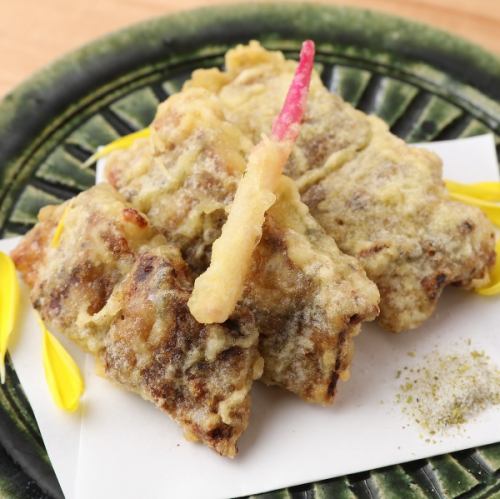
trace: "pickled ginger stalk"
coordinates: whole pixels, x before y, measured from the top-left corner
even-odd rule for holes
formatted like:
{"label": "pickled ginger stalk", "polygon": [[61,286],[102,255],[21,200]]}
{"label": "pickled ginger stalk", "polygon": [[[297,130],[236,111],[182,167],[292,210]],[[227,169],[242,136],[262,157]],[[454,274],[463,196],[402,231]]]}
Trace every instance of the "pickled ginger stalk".
{"label": "pickled ginger stalk", "polygon": [[245,174],[239,184],[225,224],[220,237],[213,243],[210,267],[197,278],[188,305],[193,316],[199,323],[221,323],[227,320],[242,295],[245,280],[250,266],[252,254],[261,237],[265,213],[272,206],[276,199],[276,188],[295,141],[300,131],[300,123],[304,114],[314,59],[314,43],[306,40],[302,47],[299,63],[281,111],[273,124],[271,138],[263,137],[250,154]]}

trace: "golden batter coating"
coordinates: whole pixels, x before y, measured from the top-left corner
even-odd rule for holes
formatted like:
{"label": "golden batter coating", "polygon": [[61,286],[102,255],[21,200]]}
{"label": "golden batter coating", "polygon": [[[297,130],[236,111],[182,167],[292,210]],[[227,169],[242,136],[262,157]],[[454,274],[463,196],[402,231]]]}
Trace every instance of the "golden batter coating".
{"label": "golden batter coating", "polygon": [[[147,218],[127,203],[111,186],[100,184],[60,206],[43,208],[40,221],[13,252],[14,261],[31,288],[31,299],[48,327],[64,333],[94,355],[98,364],[103,367],[105,376],[151,401],[180,423],[189,437],[200,440],[221,454],[232,457],[236,454],[236,442],[248,424],[250,405],[249,393],[253,380],[262,374],[262,360],[257,350],[258,334],[252,315],[241,306],[226,324],[207,326],[198,324],[190,314],[187,305],[193,282],[193,276],[177,250],[152,228]],[[54,247],[51,243],[55,229],[65,211],[64,220],[59,244]]]}
{"label": "golden batter coating", "polygon": [[[285,387],[308,401],[326,404],[333,400],[337,379],[347,375],[352,349],[352,336],[358,332],[362,321],[373,319],[378,312],[378,292],[355,259],[342,254],[311,216],[303,203],[293,182],[282,176],[278,201],[268,212],[262,238],[256,250],[243,301],[254,313],[260,329],[260,349],[265,361],[263,381]],[[218,237],[253,143],[237,127],[225,122],[218,98],[204,89],[193,89],[174,96],[161,105],[152,126],[152,141],[142,140],[131,149],[116,152],[108,158],[106,173],[108,180],[119,189],[133,206],[146,213],[153,224],[169,239],[179,246],[184,257],[196,274],[203,272],[209,263],[211,244]],[[145,168],[139,157],[150,158],[149,167]]]}
{"label": "golden batter coating", "polygon": [[363,321],[374,319],[378,313],[378,292],[375,285],[369,281],[356,260],[342,253],[331,239],[310,215],[307,206],[300,201],[300,196],[292,180],[283,176],[279,189],[277,201],[269,211],[262,239],[256,250],[253,269],[247,290],[246,303],[254,310],[260,333],[259,348],[265,360],[263,379],[268,384],[280,385],[297,394],[307,401],[325,404],[331,403],[334,397],[338,379],[348,380],[353,348],[353,337],[359,333]]}
{"label": "golden batter coating", "polygon": [[[397,332],[417,327],[431,315],[444,287],[450,283],[467,288],[478,287],[486,283],[495,260],[493,227],[480,210],[449,200],[442,178],[441,162],[436,155],[409,146],[391,134],[379,118],[364,115],[326,89],[316,74],[312,79],[307,112],[302,125],[302,132],[285,171],[295,180],[312,214],[336,242],[341,250],[359,259],[368,275],[379,287],[381,298],[379,321],[386,329]],[[265,51],[256,41],[247,46],[240,46],[226,54],[226,72],[215,69],[195,71],[185,88],[206,88],[218,95],[222,103],[226,119],[235,124],[254,140],[270,130],[275,115],[290,83],[296,63],[285,60],[282,53]]]}
{"label": "golden batter coating", "polygon": [[398,332],[417,327],[431,315],[445,286],[452,284],[467,288],[480,287],[489,281],[489,270],[495,263],[495,236],[493,226],[479,209],[449,199],[442,178],[441,160],[432,152],[407,146],[403,141],[389,133],[386,124],[374,117],[369,117],[372,128],[372,139],[367,147],[333,174],[329,175],[304,192],[303,198],[320,224],[337,240],[344,251],[357,257],[370,277],[377,283],[381,296],[379,321],[388,330]]}

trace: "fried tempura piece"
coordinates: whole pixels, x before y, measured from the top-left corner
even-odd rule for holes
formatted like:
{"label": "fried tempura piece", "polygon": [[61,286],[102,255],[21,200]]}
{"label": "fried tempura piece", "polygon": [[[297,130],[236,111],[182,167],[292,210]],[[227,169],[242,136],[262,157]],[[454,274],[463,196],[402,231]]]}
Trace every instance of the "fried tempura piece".
{"label": "fried tempura piece", "polygon": [[[275,192],[284,168],[300,130],[300,125],[306,106],[309,84],[314,62],[315,44],[309,40],[303,43],[298,65],[281,111],[274,122],[271,137],[263,137],[250,153],[245,173],[240,180],[220,236],[213,244],[210,266],[195,280],[193,292],[188,302],[191,313],[200,322],[205,323],[224,322],[232,312],[242,295],[254,250],[261,238],[265,213],[276,199]],[[224,286],[219,285],[224,281]]]}
{"label": "fried tempura piece", "polygon": [[370,118],[373,135],[370,145],[340,169],[304,192],[303,199],[308,203],[317,219],[342,245],[343,250],[357,257],[369,275],[378,285],[381,295],[381,324],[389,330],[397,332],[418,326],[432,314],[443,289],[448,283],[467,288],[479,287],[488,283],[490,270],[495,262],[495,236],[493,226],[479,209],[449,199],[443,182],[441,161],[435,154],[409,146],[388,132],[386,125],[377,118]]}
{"label": "fried tempura piece", "polygon": [[239,181],[245,169],[246,161],[253,145],[237,128],[224,121],[222,112],[217,98],[206,91],[199,89],[173,96],[160,105],[152,127],[152,138],[137,141],[132,148],[115,152],[108,157],[105,170],[106,179],[122,193],[133,206],[146,214],[153,224],[172,242],[181,249],[183,256],[196,275],[200,274],[209,266],[212,244],[219,235],[227,216],[225,208],[231,204]]}
{"label": "fried tempura piece", "polygon": [[378,293],[375,285],[368,280],[355,259],[341,253],[335,244],[311,216],[307,207],[301,201],[295,185],[290,179],[283,177],[278,190],[278,200],[269,211],[262,240],[257,248],[246,299],[252,309],[257,310],[256,317],[260,332],[259,348],[265,360],[263,379],[266,383],[280,385],[309,401],[327,404],[333,400],[338,378],[348,380],[353,347],[353,337],[360,332],[361,322],[375,318],[378,313]]}
{"label": "fried tempura piece", "polygon": [[[151,401],[181,424],[187,436],[200,440],[221,454],[232,457],[236,454],[236,442],[248,424],[250,405],[249,393],[253,379],[259,377],[262,370],[262,360],[257,351],[258,332],[251,315],[243,306],[238,309],[227,324],[208,326],[198,324],[190,314],[186,304],[194,282],[191,273],[177,250],[152,228],[150,222],[108,185],[100,184],[61,206],[44,208],[40,215],[40,221],[13,252],[15,263],[30,287],[33,304],[49,327],[70,337],[95,356],[98,365],[102,366],[105,376]],[[54,247],[49,244],[64,210],[66,214],[58,244]]]}
{"label": "fried tempura piece", "polygon": [[[260,347],[265,363],[264,382],[285,387],[308,401],[325,404],[333,400],[338,378],[347,376],[352,347],[352,336],[358,332],[361,322],[373,319],[377,314],[378,292],[354,258],[342,254],[310,215],[306,206],[302,204],[295,185],[282,177],[278,190],[278,200],[267,213],[262,238],[255,252],[242,302],[253,311],[260,328]],[[168,238],[180,246],[182,254],[196,274],[202,273],[209,265],[211,244],[219,235],[253,145],[239,129],[225,121],[218,99],[207,90],[193,89],[171,97],[161,105],[152,126],[152,141],[138,143],[132,149],[115,152],[107,161],[106,176],[135,207],[146,212],[150,220]],[[151,158],[146,167],[140,158]],[[224,290],[224,279],[219,284]]]}
{"label": "fried tempura piece", "polygon": [[[381,296],[380,322],[386,329],[397,332],[417,327],[432,314],[443,288],[449,284],[470,288],[484,285],[495,260],[493,227],[480,210],[450,200],[442,180],[441,161],[434,154],[411,147],[395,137],[380,120],[357,111],[323,86],[318,76],[314,74],[311,84],[308,106],[300,135],[285,172],[294,178],[312,214],[335,240],[341,250],[359,259],[369,277],[378,285]],[[219,96],[227,120],[235,124],[254,140],[271,129],[272,120],[291,80],[296,63],[285,60],[282,53],[265,51],[256,41],[228,52],[224,72],[214,69],[196,71],[185,88],[207,88]]]}

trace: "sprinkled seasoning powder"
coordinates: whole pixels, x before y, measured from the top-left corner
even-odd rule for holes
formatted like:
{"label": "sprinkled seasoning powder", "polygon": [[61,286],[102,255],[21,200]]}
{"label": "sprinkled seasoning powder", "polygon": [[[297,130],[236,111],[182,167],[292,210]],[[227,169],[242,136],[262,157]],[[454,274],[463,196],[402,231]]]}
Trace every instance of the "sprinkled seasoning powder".
{"label": "sprinkled seasoning powder", "polygon": [[415,368],[405,368],[395,375],[401,382],[396,401],[403,406],[403,412],[417,422],[428,435],[444,434],[450,430],[456,429],[487,408],[500,403],[500,370],[483,351],[467,351],[469,352],[444,355],[436,351],[425,356],[421,365]]}

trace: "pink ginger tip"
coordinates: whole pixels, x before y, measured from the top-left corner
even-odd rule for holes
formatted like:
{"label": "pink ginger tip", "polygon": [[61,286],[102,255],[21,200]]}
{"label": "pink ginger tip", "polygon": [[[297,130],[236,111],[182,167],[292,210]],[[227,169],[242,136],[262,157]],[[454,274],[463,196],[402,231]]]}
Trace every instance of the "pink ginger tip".
{"label": "pink ginger tip", "polygon": [[300,131],[300,123],[305,112],[307,99],[312,72],[314,64],[315,48],[315,43],[311,40],[307,40],[303,42],[300,54],[300,60],[295,72],[293,79],[288,91],[284,104],[280,113],[273,123],[272,132],[272,137],[278,141],[289,141],[294,142],[298,136]]}

